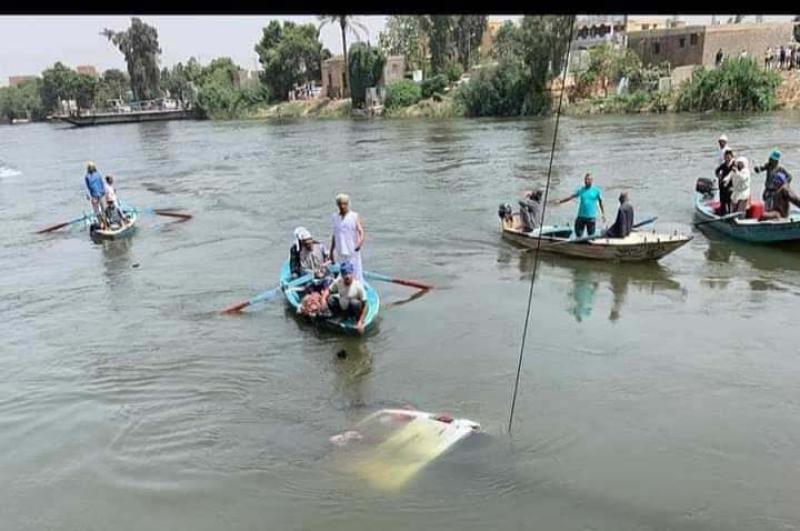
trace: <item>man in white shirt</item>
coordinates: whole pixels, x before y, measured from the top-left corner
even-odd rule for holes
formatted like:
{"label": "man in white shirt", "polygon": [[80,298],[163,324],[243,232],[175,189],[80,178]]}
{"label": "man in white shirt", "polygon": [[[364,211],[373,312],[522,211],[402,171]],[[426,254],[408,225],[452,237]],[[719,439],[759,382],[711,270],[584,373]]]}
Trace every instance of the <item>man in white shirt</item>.
{"label": "man in white shirt", "polygon": [[361,218],[358,213],[349,209],[350,199],[347,194],[339,194],[336,198],[338,210],[332,217],[332,225],[333,231],[330,249],[332,259],[336,262],[349,262],[353,265],[355,278],[363,282],[363,277],[361,257],[361,250],[364,244],[365,235]]}
{"label": "man in white shirt", "polygon": [[334,283],[330,287],[328,292],[327,303],[328,307],[333,314],[345,318],[356,318],[356,327],[361,334],[364,329],[363,322],[366,315],[367,302],[366,291],[362,283],[358,280],[354,278],[354,267],[350,262],[345,262],[340,265],[340,275]]}

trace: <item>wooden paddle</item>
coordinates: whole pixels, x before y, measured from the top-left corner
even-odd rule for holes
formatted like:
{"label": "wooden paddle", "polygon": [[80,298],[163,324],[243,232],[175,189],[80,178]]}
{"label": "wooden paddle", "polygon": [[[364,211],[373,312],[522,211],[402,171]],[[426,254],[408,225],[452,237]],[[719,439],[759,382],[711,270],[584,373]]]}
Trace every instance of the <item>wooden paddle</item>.
{"label": "wooden paddle", "polygon": [[[233,304],[220,311],[221,314],[239,313],[243,309],[256,303],[269,301],[274,299],[275,295],[280,292],[281,286],[277,285],[247,300]],[[297,278],[288,283],[287,287],[290,288],[304,284],[312,279],[311,273]]]}
{"label": "wooden paddle", "polygon": [[369,279],[378,281],[389,282],[401,285],[413,287],[424,290],[429,290],[434,288],[434,286],[417,281],[395,278],[369,271],[364,271],[364,276]]}
{"label": "wooden paddle", "polygon": [[[553,246],[555,246],[567,243],[580,243],[589,241],[601,238],[606,237],[605,231],[592,236],[585,237],[574,239],[568,239],[554,243]],[[640,222],[633,225],[632,230],[643,226],[652,223],[657,220],[657,217],[652,217]]]}
{"label": "wooden paddle", "polygon": [[736,212],[729,214],[712,219],[708,220],[699,221],[694,223],[695,226],[704,225],[702,224],[724,221],[734,218],[742,216],[745,212]]}
{"label": "wooden paddle", "polygon": [[69,221],[50,226],[42,229],[35,232],[37,234],[41,234],[51,232],[67,226],[76,223],[83,221],[87,219],[87,215],[85,214],[79,218]]}
{"label": "wooden paddle", "polygon": [[128,206],[126,205],[123,209],[124,212],[131,212],[152,214],[161,216],[178,218],[183,220],[187,220],[192,219],[192,215],[175,212],[173,210],[175,209],[164,209],[142,208]]}

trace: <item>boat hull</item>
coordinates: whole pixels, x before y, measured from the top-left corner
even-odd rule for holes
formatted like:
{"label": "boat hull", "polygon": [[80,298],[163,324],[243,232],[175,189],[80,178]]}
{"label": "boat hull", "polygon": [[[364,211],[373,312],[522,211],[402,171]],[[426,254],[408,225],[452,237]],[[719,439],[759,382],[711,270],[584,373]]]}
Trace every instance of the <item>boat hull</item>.
{"label": "boat hull", "polygon": [[74,115],[61,117],[62,120],[79,127],[102,125],[159,121],[188,119],[193,117],[193,112],[185,110],[174,110],[164,111],[156,110],[154,111],[140,111],[128,113],[103,113],[78,116]]}
{"label": "boat hull", "polygon": [[[294,314],[308,322],[329,330],[346,334],[359,335],[356,325],[355,320],[351,319],[342,320],[338,318],[314,318],[307,316],[301,316],[296,314],[301,302],[299,291],[287,288],[292,279],[288,259],[282,266],[280,274],[280,286],[287,304]],[[367,299],[367,312],[364,319],[364,333],[368,332],[374,327],[379,312],[380,302],[378,293],[368,282],[363,281]]]}
{"label": "boat hull", "polygon": [[720,217],[715,213],[713,200],[698,193],[695,197],[695,220],[708,222],[697,227],[706,230],[711,230],[734,239],[751,243],[768,244],[776,244],[795,241],[800,241],[800,213],[793,211],[788,219],[758,221],[754,219],[732,219],[707,223]]}
{"label": "boat hull", "polygon": [[[506,222],[502,222],[502,236],[505,240],[521,246],[546,252],[587,259],[623,262],[633,262],[656,261],[673,252],[690,241],[693,237],[682,235],[635,231],[625,238],[599,238],[589,241],[573,242],[568,239],[573,229],[569,226],[550,226],[528,233],[523,232]],[[518,216],[514,214],[514,225],[518,226]]]}
{"label": "boat hull", "polygon": [[129,216],[130,224],[122,226],[116,229],[96,229],[90,228],[90,237],[95,240],[114,240],[124,238],[133,234],[136,230],[138,219],[137,213],[131,213]]}

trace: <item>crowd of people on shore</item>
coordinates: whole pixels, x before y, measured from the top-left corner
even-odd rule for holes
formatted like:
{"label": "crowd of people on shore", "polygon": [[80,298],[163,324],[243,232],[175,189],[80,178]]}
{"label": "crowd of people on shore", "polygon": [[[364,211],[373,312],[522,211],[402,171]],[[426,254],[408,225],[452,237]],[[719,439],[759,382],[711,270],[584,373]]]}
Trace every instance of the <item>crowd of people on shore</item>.
{"label": "crowd of people on shore", "polygon": [[765,69],[784,70],[800,69],[800,47],[793,45],[783,46],[775,48],[768,46],[765,52],[764,59],[764,65]]}
{"label": "crowd of people on shore", "polygon": [[728,142],[727,136],[723,134],[718,139],[719,151],[717,155],[715,172],[719,193],[719,208],[716,213],[721,216],[732,216],[738,213],[742,216],[747,216],[761,220],[788,218],[791,204],[800,205],[800,199],[790,187],[792,176],[781,163],[781,152],[777,149],[772,150],[766,162],[762,165],[753,167],[755,173],[766,172],[762,195],[762,203],[753,202],[751,198],[751,178],[750,163],[745,156],[737,156]]}
{"label": "crowd of people on shore", "polygon": [[84,178],[88,193],[88,197],[94,214],[101,229],[107,229],[113,225],[127,225],[130,221],[121,208],[114,186],[114,177],[111,175],[102,176],[98,171],[94,162],[89,161],[87,164],[87,172]]}
{"label": "crowd of people on shore", "polygon": [[365,238],[365,234],[359,214],[350,209],[350,197],[344,193],[336,196],[337,212],[332,215],[332,237],[329,251],[321,242],[314,239],[310,232],[304,227],[295,228],[292,246],[289,255],[290,270],[294,280],[308,275],[311,279],[301,286],[301,302],[297,313],[314,317],[351,319],[355,320],[357,331],[363,332],[367,308],[367,295],[363,280],[361,253]]}

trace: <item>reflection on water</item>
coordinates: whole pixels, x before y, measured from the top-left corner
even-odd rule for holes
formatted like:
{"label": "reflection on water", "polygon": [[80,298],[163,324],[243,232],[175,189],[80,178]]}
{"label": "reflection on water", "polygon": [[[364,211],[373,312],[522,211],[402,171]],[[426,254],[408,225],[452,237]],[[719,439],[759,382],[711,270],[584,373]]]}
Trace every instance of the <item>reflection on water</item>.
{"label": "reflection on water", "polygon": [[[613,295],[608,318],[611,322],[619,320],[628,295],[629,287],[632,284],[652,294],[663,290],[678,290],[683,297],[688,292],[680,283],[673,279],[670,270],[658,263],[642,263],[620,264],[611,262],[582,260],[569,257],[561,257],[542,253],[537,282],[546,282],[547,276],[553,274],[549,271],[545,272],[544,267],[569,272],[572,286],[567,290],[568,300],[568,311],[578,323],[584,321],[591,316],[597,294],[601,285],[606,284]],[[532,272],[536,253],[532,251],[519,251],[518,269],[527,276]],[[501,249],[497,262],[508,262],[510,253],[509,249]]]}

